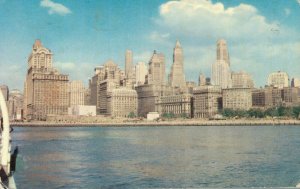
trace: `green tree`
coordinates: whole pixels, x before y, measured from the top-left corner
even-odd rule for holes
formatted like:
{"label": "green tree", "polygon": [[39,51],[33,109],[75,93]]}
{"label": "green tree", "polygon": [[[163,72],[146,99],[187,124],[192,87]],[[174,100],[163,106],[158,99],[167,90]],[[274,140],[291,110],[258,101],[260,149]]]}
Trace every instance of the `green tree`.
{"label": "green tree", "polygon": [[128,118],[135,118],[136,116],[134,112],[130,112],[128,115]]}

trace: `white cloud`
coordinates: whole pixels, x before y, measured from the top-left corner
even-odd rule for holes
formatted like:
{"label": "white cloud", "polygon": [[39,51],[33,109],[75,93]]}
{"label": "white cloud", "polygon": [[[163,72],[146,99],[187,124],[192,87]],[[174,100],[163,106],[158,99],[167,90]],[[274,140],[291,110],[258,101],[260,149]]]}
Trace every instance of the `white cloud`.
{"label": "white cloud", "polygon": [[254,6],[246,4],[241,4],[234,7],[230,7],[226,9],[222,3],[214,3],[209,0],[183,0],[179,1],[170,1],[161,5],[159,10],[160,16],[156,21],[160,26],[168,29],[173,32],[180,34],[205,38],[221,38],[232,39],[230,38],[239,39],[246,37],[250,38],[265,37],[272,35],[272,31],[277,30],[281,30],[281,35],[285,35],[284,28],[279,28],[277,23],[268,21],[264,16],[262,16]]}
{"label": "white cloud", "polygon": [[[164,45],[168,43],[172,43],[168,48],[172,48],[176,39],[180,40],[184,49],[186,74],[191,75],[199,70],[204,71],[209,76],[212,63],[215,61],[216,41],[220,38],[226,39],[231,59],[231,67],[233,71],[244,70],[252,74],[258,85],[264,85],[267,76],[270,72],[278,70],[286,71],[292,75],[299,75],[300,65],[297,64],[300,57],[300,52],[299,43],[294,43],[299,40],[299,33],[283,25],[276,20],[272,21],[263,16],[254,6],[247,4],[241,4],[237,6],[225,8],[222,3],[214,3],[210,0],[180,0],[178,1],[170,1],[163,4],[159,7],[159,16],[154,19],[159,28],[150,35],[157,34],[170,33],[168,37],[163,40],[156,40],[157,45]],[[285,14],[290,14],[290,10],[285,10]]]}
{"label": "white cloud", "polygon": [[300,0],[297,0],[297,1],[300,6]]}
{"label": "white cloud", "polygon": [[65,6],[59,3],[57,3],[51,0],[43,0],[40,2],[40,6],[42,7],[49,8],[48,12],[50,15],[53,14],[63,15],[70,14],[71,12],[71,10]]}
{"label": "white cloud", "polygon": [[[285,8],[284,11],[286,16],[289,16],[291,14],[291,10],[287,8]],[[299,0],[299,1],[300,1],[300,0]]]}

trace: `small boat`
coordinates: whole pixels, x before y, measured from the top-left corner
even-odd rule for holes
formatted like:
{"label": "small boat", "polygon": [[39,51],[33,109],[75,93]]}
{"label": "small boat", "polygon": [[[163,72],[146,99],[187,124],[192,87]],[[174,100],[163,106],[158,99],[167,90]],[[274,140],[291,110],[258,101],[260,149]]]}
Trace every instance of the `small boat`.
{"label": "small boat", "polygon": [[10,134],[12,130],[11,130],[9,122],[8,110],[7,107],[6,102],[1,90],[0,91],[0,106],[2,114],[1,123],[0,134],[1,138],[0,151],[0,189],[16,189],[16,185],[14,179],[13,174],[15,170],[16,164],[16,159],[18,151],[18,148],[15,149],[13,154],[11,156],[11,139]]}

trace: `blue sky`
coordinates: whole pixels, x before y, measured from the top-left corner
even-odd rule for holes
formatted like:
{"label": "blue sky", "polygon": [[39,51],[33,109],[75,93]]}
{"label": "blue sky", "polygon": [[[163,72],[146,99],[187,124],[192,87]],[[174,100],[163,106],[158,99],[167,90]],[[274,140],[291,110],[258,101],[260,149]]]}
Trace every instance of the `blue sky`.
{"label": "blue sky", "polygon": [[0,66],[1,70],[0,79],[0,84],[7,84],[11,89],[15,88],[22,89],[27,67],[27,59],[31,51],[32,45],[35,39],[41,39],[42,43],[54,53],[54,66],[60,69],[62,73],[69,74],[71,80],[83,80],[86,84],[89,77],[92,77],[94,67],[103,64],[107,59],[112,59],[123,68],[124,64],[124,54],[126,49],[133,50],[135,63],[142,61],[148,63],[152,52],[155,49],[165,54],[167,71],[169,73],[172,62],[172,52],[176,39],[180,39],[185,55],[185,71],[187,79],[196,81],[200,71],[210,77],[211,65],[215,60],[216,41],[221,37],[227,40],[231,61],[231,70],[236,71],[244,70],[252,74],[257,87],[265,85],[267,76],[271,72],[280,70],[285,71],[292,77],[300,77],[300,0],[246,0],[186,0],[176,1],[154,0],[111,0],[107,1],[93,0],[82,1],[66,0],[33,0],[19,1],[0,0]]}

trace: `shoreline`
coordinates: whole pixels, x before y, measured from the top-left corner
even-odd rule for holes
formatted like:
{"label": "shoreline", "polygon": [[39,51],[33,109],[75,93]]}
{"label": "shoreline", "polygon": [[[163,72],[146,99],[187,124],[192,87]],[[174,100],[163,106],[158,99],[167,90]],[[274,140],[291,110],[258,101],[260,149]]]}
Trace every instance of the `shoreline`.
{"label": "shoreline", "polygon": [[134,121],[115,122],[111,121],[112,122],[88,123],[67,123],[59,122],[61,123],[49,122],[12,122],[10,126],[17,127],[141,127],[145,126],[149,127],[166,126],[284,126],[282,125],[289,126],[300,126],[300,120],[267,120],[261,119],[263,120],[182,120],[178,121],[174,120],[170,121],[161,121],[157,122],[153,121],[138,121],[134,122]]}

